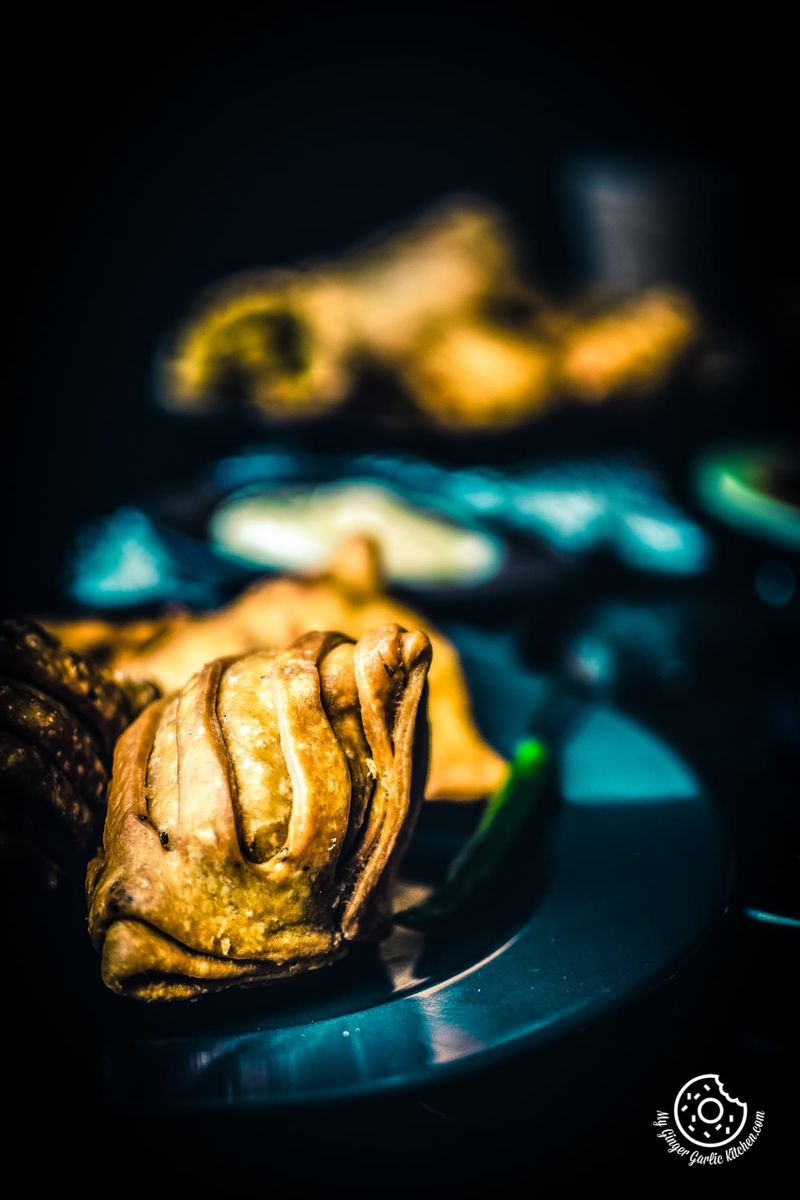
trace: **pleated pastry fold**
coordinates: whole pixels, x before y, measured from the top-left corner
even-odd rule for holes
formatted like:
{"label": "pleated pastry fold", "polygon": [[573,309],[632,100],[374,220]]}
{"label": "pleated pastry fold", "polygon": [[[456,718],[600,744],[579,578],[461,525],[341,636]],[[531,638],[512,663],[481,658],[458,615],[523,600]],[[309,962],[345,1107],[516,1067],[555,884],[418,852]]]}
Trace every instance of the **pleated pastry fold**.
{"label": "pleated pastry fold", "polygon": [[355,939],[381,937],[390,923],[390,883],[422,801],[427,763],[426,679],[432,654],[426,634],[388,625],[372,630],[355,642],[338,633],[308,633],[282,651],[266,650],[207,664],[181,691],[149,706],[117,743],[102,849],[87,872],[90,934],[102,957],[102,978],[112,990],[148,1000],[185,998],[220,988],[286,976],[331,962]]}

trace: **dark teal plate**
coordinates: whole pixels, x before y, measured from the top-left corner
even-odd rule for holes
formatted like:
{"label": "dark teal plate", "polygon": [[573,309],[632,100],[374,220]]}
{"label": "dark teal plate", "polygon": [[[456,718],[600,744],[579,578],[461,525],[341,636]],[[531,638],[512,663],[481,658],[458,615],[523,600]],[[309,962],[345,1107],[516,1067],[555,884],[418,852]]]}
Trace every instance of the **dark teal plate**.
{"label": "dark teal plate", "polygon": [[[191,1004],[147,1007],[112,999],[102,1022],[107,1081],[113,1098],[148,1111],[177,1112],[298,1104],[376,1093],[406,1085],[427,1083],[552,1040],[634,999],[672,976],[702,942],[724,910],[731,877],[730,853],[720,820],[690,767],[661,739],[621,712],[598,705],[588,707],[572,732],[564,754],[559,803],[545,834],[510,866],[475,915],[433,937],[400,930],[379,949],[361,946],[336,966],[266,989],[228,993]],[[507,753],[524,734],[544,683],[518,665],[508,639],[452,630],[461,649],[486,735]],[[406,865],[411,882],[429,884],[439,878],[474,818],[474,806],[427,806]]]}

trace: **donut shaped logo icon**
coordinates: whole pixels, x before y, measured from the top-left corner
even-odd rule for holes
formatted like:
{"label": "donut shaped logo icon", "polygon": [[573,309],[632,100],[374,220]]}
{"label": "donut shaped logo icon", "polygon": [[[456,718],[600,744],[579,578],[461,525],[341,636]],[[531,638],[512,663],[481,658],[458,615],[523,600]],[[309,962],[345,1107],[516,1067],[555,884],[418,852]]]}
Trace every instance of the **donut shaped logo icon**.
{"label": "donut shaped logo icon", "polygon": [[677,1095],[674,1106],[674,1117],[677,1129],[690,1142],[697,1146],[716,1148],[727,1145],[738,1137],[745,1125],[748,1111],[747,1104],[729,1095],[726,1091],[718,1075],[706,1074],[695,1077],[686,1083]]}

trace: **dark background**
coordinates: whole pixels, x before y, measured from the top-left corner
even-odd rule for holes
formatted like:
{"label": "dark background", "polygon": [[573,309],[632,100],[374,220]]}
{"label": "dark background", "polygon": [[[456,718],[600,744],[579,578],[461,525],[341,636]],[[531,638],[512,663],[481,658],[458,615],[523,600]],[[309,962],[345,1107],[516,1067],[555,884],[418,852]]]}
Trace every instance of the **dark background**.
{"label": "dark background", "polygon": [[[791,129],[792,89],[788,47],[763,6],[756,19],[704,13],[700,7],[614,9],[604,5],[368,5],[228,6],[203,17],[188,10],[130,10],[109,22],[56,13],[43,22],[30,14],[5,50],[20,76],[8,100],[6,152],[12,215],[5,225],[12,252],[6,396],[16,421],[2,480],[15,520],[3,522],[6,608],[54,603],[65,546],[80,524],[156,484],[188,472],[241,435],[168,420],[151,404],[151,361],[161,338],[199,289],[242,267],[280,263],[340,248],[458,188],[486,194],[506,206],[526,240],[533,276],[560,289],[581,271],[564,221],[562,170],[574,155],[599,150],[675,160],[708,171],[719,194],[708,236],[727,231],[717,254],[717,304],[744,316],[748,337],[769,328],[779,336],[797,309],[790,262],[796,239],[787,167],[770,150]],[[757,407],[770,404],[766,387],[758,380]]]}
{"label": "dark background", "polygon": [[[20,72],[6,102],[10,264],[4,289],[8,303],[2,485],[2,608],[46,612],[59,603],[64,555],[81,524],[160,484],[186,476],[243,439],[239,428],[183,422],[158,412],[151,396],[152,360],[160,339],[199,289],[240,268],[334,251],[454,190],[476,191],[504,204],[526,238],[533,275],[558,293],[581,277],[559,190],[564,166],[574,155],[596,150],[668,159],[700,167],[713,178],[721,239],[711,292],[719,322],[748,348],[748,371],[727,399],[723,428],[788,429],[796,394],[793,331],[798,311],[791,159],[795,90],[788,34],[766,5],[747,11],[641,6],[636,11],[566,5],[464,5],[270,5],[160,11],[109,9],[104,19],[67,12],[26,15],[6,42],[6,66]],[[736,1167],[740,1179],[788,1154],[789,1119],[780,1115],[779,1078],[792,1070],[779,999],[787,983],[785,943],[758,942],[732,924],[722,931],[711,963],[748,962],[742,974],[701,980],[713,1018],[697,1031],[697,990],[661,998],[631,1041],[607,1030],[606,1048],[618,1046],[651,1077],[632,1122],[577,1129],[575,1154],[565,1151],[558,1170],[611,1168],[643,1178],[676,1169],[645,1126],[671,1087],[696,1069],[698,1047],[726,1053],[743,1092],[774,1113],[773,1132]],[[445,1177],[467,1195],[493,1178],[525,1180],[537,1170],[524,1108],[540,1068],[524,1063],[480,1086],[495,1120],[475,1120],[480,1108],[457,1093],[402,1099],[371,1113],[316,1114],[313,1127],[335,1126],[315,1170],[342,1163],[346,1141],[385,1185]],[[63,1180],[110,1167],[110,1148],[131,1175],[147,1174],[146,1162],[196,1183],[249,1167],[220,1145],[226,1134],[128,1127],[86,1107],[98,1101],[98,1079],[56,1019],[57,1043],[48,1046],[45,996],[11,1057],[28,1079],[12,1072],[20,1126],[53,1147],[51,1166]],[[290,1178],[293,1156],[308,1156],[298,1118],[273,1126],[288,1148],[279,1176]],[[753,1046],[742,1041],[742,1019],[767,1006]],[[685,413],[671,434],[676,444],[690,444],[697,431]],[[575,1061],[597,1055],[596,1080],[613,1068],[598,1049],[576,1048]],[[603,1109],[603,1087],[591,1098]]]}

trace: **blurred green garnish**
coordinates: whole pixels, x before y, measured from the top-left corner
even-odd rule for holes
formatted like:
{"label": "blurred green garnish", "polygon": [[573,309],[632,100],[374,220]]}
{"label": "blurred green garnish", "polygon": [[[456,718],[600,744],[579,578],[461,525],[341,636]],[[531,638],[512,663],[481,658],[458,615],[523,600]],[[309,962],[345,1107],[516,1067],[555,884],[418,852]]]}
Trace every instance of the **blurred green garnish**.
{"label": "blurred green garnish", "polygon": [[494,872],[505,857],[541,793],[548,774],[550,755],[544,742],[530,737],[519,744],[504,780],[489,799],[475,831],[451,863],[444,883],[426,900],[397,914],[395,919],[404,926],[417,929],[453,915]]}

